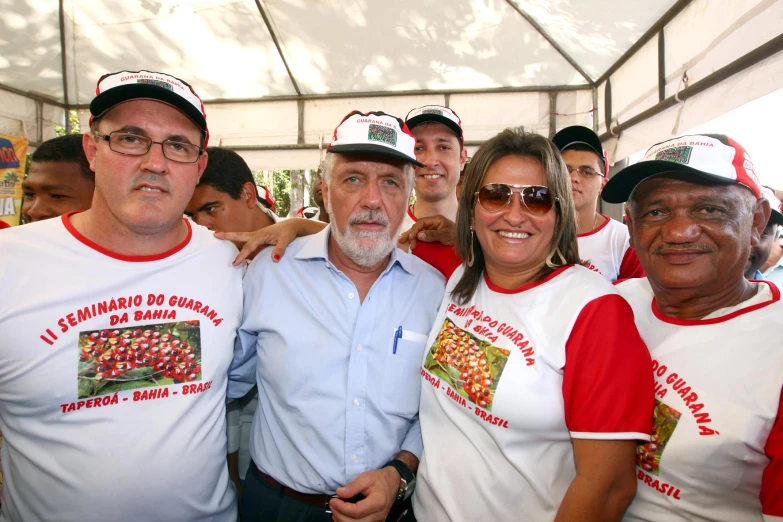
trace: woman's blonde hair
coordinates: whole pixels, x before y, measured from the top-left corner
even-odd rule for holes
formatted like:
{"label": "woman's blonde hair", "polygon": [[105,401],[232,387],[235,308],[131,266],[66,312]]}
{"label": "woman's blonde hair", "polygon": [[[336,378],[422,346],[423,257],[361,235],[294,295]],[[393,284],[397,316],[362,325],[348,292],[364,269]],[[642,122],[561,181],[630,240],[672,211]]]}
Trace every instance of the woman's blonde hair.
{"label": "woman's blonde hair", "polygon": [[580,263],[577,244],[577,224],[568,171],[559,151],[551,141],[538,134],[526,132],[521,128],[507,128],[481,145],[466,170],[457,216],[457,230],[456,251],[466,263],[463,274],[452,294],[461,305],[472,299],[485,268],[484,254],[481,245],[472,232],[472,225],[478,192],[490,167],[501,158],[512,155],[532,158],[540,162],[544,169],[548,187],[554,201],[553,210],[556,214],[555,228],[549,253],[536,279],[537,281],[561,266]]}

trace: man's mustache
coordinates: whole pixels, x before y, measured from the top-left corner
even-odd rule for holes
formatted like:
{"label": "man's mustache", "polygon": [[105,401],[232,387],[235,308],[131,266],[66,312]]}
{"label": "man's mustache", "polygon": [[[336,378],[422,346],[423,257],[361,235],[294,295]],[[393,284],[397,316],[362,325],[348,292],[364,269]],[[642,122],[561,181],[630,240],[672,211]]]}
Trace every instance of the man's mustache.
{"label": "man's mustache", "polygon": [[382,210],[366,210],[350,216],[347,224],[352,225],[360,223],[376,223],[384,226],[388,226],[390,222],[388,217]]}
{"label": "man's mustache", "polygon": [[673,244],[665,243],[653,249],[652,254],[654,255],[671,254],[675,254],[679,252],[691,252],[695,251],[707,253],[712,253],[716,251],[716,249],[708,245],[693,243],[681,243]]}

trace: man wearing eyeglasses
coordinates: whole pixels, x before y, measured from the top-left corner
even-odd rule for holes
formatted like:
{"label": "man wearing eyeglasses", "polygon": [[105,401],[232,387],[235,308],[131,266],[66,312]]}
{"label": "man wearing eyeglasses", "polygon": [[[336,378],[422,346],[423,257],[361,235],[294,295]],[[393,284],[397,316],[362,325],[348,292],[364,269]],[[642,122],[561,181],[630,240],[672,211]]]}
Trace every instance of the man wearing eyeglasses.
{"label": "man wearing eyeglasses", "polygon": [[581,126],[570,126],[560,131],[553,137],[553,141],[560,151],[569,170],[572,191],[577,217],[579,254],[586,267],[599,273],[611,282],[620,279],[643,277],[644,273],[635,252],[630,246],[627,228],[622,224],[597,211],[597,206],[601,191],[608,178],[608,172],[606,156],[599,138],[591,129]]}
{"label": "man wearing eyeglasses", "polygon": [[144,71],[103,75],[91,105],[91,131],[83,136],[83,146],[96,180],[91,208],[4,232],[0,244],[0,427],[4,435],[2,522],[28,520],[143,520],[236,521],[237,507],[225,462],[226,446],[225,401],[226,377],[241,316],[242,269],[230,266],[237,249],[230,243],[216,240],[206,228],[191,225],[182,215],[207,162],[208,129],[201,100],[187,83],[167,74]]}

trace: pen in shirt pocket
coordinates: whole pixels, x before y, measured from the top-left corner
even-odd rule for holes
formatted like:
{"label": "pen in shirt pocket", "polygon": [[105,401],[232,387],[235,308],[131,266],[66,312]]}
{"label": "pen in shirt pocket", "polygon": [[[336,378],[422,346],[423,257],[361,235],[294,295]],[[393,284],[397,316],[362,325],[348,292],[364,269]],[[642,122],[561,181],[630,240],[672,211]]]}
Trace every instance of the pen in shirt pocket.
{"label": "pen in shirt pocket", "polygon": [[395,356],[397,352],[398,342],[400,339],[408,341],[417,342],[426,342],[427,336],[422,334],[406,330],[403,330],[402,326],[400,326],[394,331],[393,354]]}

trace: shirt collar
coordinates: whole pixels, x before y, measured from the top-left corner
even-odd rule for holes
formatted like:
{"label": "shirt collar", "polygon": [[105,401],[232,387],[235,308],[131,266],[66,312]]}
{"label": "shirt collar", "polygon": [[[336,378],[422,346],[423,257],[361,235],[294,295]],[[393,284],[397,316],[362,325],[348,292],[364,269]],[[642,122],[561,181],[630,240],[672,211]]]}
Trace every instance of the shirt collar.
{"label": "shirt collar", "polygon": [[[296,254],[295,259],[306,260],[320,259],[328,262],[328,244],[331,232],[331,224],[328,224],[322,231],[304,238],[305,243],[302,249]],[[390,261],[383,273],[386,274],[391,270],[393,266],[398,265],[409,274],[414,274],[412,256],[395,247],[392,251]]]}

